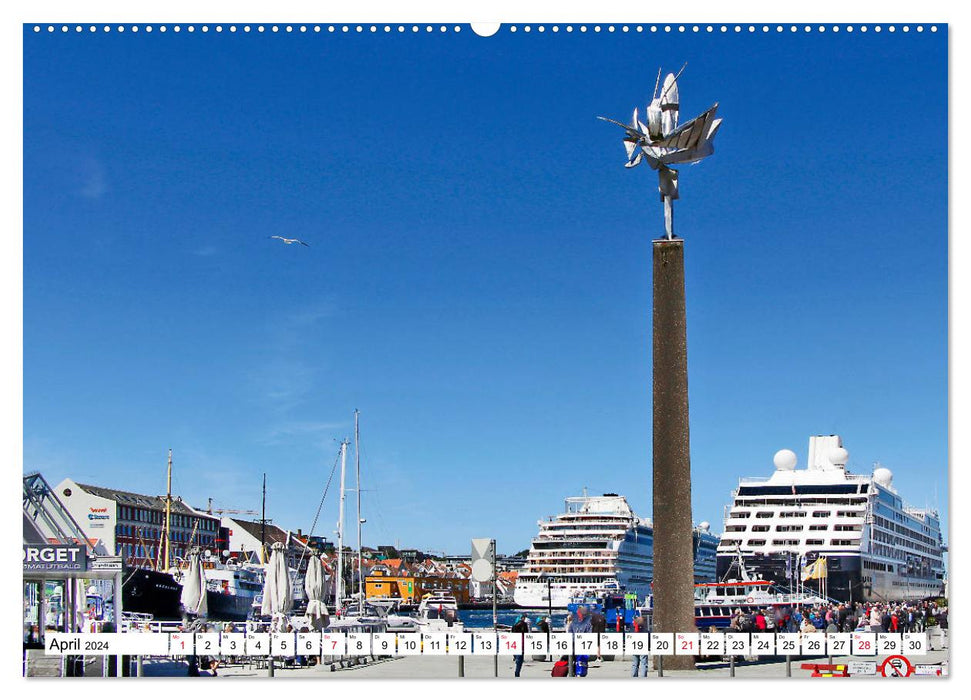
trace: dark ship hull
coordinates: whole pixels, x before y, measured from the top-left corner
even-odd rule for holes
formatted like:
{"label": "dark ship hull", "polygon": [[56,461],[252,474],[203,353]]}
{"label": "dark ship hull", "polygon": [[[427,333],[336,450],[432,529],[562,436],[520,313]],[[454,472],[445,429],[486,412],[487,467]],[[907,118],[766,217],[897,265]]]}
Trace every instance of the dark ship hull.
{"label": "dark ship hull", "polygon": [[226,593],[208,590],[207,595],[207,619],[220,621],[243,622],[250,618],[253,608],[253,597],[236,596]]}
{"label": "dark ship hull", "polygon": [[182,586],[168,573],[133,567],[125,567],[123,574],[122,603],[124,612],[151,614],[155,620],[181,620],[181,596]]}

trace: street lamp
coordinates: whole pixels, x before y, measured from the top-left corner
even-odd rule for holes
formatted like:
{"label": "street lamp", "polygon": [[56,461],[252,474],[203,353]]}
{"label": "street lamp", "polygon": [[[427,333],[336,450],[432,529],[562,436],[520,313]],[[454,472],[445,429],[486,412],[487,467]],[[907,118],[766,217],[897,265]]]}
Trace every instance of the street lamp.
{"label": "street lamp", "polygon": [[547,586],[548,615],[547,622],[547,646],[549,654],[548,660],[552,660],[552,655],[549,651],[550,639],[550,634],[552,630],[552,602],[551,589],[552,577],[546,572],[544,571],[539,574],[538,579],[546,582]]}

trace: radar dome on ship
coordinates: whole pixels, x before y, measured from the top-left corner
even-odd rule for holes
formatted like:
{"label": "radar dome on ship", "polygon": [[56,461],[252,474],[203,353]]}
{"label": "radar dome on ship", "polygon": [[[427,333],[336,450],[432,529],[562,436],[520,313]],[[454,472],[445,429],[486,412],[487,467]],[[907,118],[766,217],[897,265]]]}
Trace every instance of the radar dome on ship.
{"label": "radar dome on ship", "polygon": [[775,453],[773,460],[777,470],[784,471],[791,471],[795,469],[797,462],[797,455],[791,450],[787,449],[783,449]]}
{"label": "radar dome on ship", "polygon": [[881,486],[889,489],[893,478],[893,474],[891,470],[884,467],[879,467],[873,470],[873,480]]}
{"label": "radar dome on ship", "polygon": [[707,531],[706,532],[710,530],[710,523],[707,521],[703,521],[699,524],[699,528],[703,531]]}
{"label": "radar dome on ship", "polygon": [[848,452],[844,447],[836,447],[831,450],[828,456],[831,463],[836,466],[845,467],[849,457]]}

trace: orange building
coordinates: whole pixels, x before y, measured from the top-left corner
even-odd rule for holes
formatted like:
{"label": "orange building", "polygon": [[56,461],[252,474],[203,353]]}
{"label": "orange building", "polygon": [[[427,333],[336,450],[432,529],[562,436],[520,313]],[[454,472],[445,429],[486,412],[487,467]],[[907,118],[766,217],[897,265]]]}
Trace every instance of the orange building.
{"label": "orange building", "polygon": [[399,575],[383,573],[378,566],[371,574],[365,577],[365,594],[367,598],[396,598],[404,602],[418,603],[424,595],[428,593],[445,591],[454,596],[459,603],[467,603],[469,599],[469,586],[468,579],[438,576],[418,575]]}

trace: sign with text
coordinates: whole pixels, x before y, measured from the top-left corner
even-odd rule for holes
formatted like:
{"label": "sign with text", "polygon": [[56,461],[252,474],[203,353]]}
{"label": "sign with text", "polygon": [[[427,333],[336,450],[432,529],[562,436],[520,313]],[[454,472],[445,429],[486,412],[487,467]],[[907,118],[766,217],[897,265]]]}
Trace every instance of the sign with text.
{"label": "sign with text", "polygon": [[[379,655],[377,651],[372,651],[372,635],[368,633],[348,633],[346,636],[346,650],[344,653],[349,656],[363,656],[372,654]],[[328,647],[324,645],[324,655],[337,655],[337,653],[332,651],[328,651]],[[392,642],[391,652],[384,652],[394,654],[394,647]],[[332,636],[344,637],[344,635],[340,634]],[[330,636],[325,634],[324,638],[325,640]]]}
{"label": "sign with text", "polygon": [[397,634],[397,654],[401,656],[418,655],[422,653],[422,648],[421,641],[423,636],[419,633],[410,632],[408,633],[401,633]]}
{"label": "sign with text", "polygon": [[271,647],[271,655],[277,657],[291,657],[295,656],[295,634],[292,632],[283,632],[279,633],[273,633],[270,635]]}
{"label": "sign with text", "polygon": [[479,633],[477,632],[472,635],[474,640],[473,655],[497,655],[497,636],[495,632]]}
{"label": "sign with text", "polygon": [[472,653],[472,634],[449,632],[451,633],[447,633],[448,647],[448,653],[454,655],[467,655]]}
{"label": "sign with text", "polygon": [[721,633],[713,633],[705,632],[700,634],[700,647],[702,655],[713,656],[721,656],[725,654],[726,644],[725,635]]}
{"label": "sign with text", "polygon": [[498,655],[519,655],[523,654],[523,634],[519,633],[505,632],[498,633]]}
{"label": "sign with text", "polygon": [[422,653],[428,655],[445,655],[447,652],[447,634],[443,632],[435,633],[422,633]]}
{"label": "sign with text", "polygon": [[692,656],[698,654],[700,648],[699,633],[676,633],[675,638],[675,654]]}
{"label": "sign with text", "polygon": [[68,573],[87,571],[87,555],[86,548],[81,545],[57,545],[23,544],[23,572]]}
{"label": "sign with text", "polygon": [[548,655],[548,635],[545,633],[526,633],[524,636],[524,647],[525,653],[535,655]]}
{"label": "sign with text", "polygon": [[768,633],[753,633],[751,636],[751,655],[756,656],[768,656],[775,655],[775,635]]}
{"label": "sign with text", "polygon": [[197,633],[194,642],[196,653],[201,655],[214,656],[220,654],[220,637],[219,633]]}
{"label": "sign with text", "polygon": [[[851,653],[854,655],[877,655],[877,637],[874,633],[853,632],[851,639]],[[898,648],[888,653],[894,653],[900,649]]]}
{"label": "sign with text", "polygon": [[598,633],[574,633],[574,653],[577,655],[597,655],[598,641]]}
{"label": "sign with text", "polygon": [[631,633],[625,635],[625,656],[642,655],[647,655],[650,650],[650,635],[647,633]]}
{"label": "sign with text", "polygon": [[[550,654],[557,657],[571,654],[573,650],[573,635],[569,633],[550,633]],[[647,635],[644,635],[646,640]]]}
{"label": "sign with text", "polygon": [[322,642],[322,635],[318,633],[297,633],[296,638],[296,653],[299,655],[316,656],[321,654]]}
{"label": "sign with text", "polygon": [[222,633],[221,638],[220,652],[224,656],[243,656],[245,649],[245,639],[246,635],[242,633]]}

